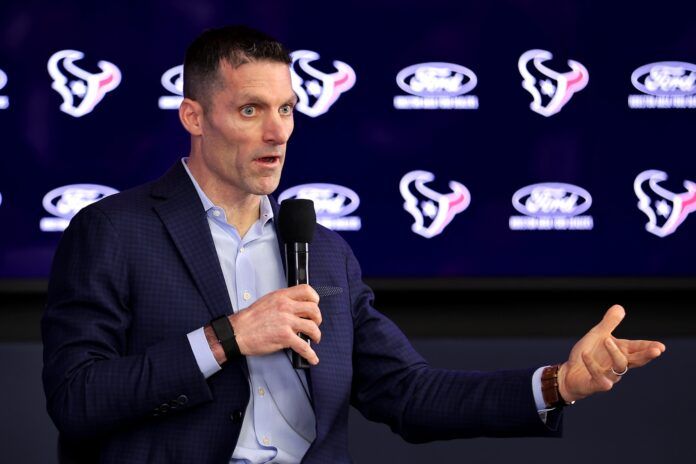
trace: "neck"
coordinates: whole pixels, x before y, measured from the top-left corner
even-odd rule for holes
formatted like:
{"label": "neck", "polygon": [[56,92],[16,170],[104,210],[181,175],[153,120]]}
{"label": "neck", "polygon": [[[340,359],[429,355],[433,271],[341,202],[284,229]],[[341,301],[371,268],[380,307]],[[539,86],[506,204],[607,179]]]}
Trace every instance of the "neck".
{"label": "neck", "polygon": [[228,223],[236,229],[242,238],[251,227],[260,217],[260,207],[262,196],[251,194],[242,194],[228,187],[215,176],[206,174],[202,172],[198,164],[189,162],[188,167],[192,175],[207,197],[217,206],[224,210]]}

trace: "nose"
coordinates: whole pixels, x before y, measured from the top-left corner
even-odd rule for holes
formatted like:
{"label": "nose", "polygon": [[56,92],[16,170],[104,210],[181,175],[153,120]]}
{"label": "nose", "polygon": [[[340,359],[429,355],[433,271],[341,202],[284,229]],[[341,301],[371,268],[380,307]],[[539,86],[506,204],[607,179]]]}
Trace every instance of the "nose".
{"label": "nose", "polygon": [[264,142],[274,145],[284,145],[289,139],[294,127],[294,122],[291,115],[285,116],[278,114],[269,114],[264,122],[263,135]]}

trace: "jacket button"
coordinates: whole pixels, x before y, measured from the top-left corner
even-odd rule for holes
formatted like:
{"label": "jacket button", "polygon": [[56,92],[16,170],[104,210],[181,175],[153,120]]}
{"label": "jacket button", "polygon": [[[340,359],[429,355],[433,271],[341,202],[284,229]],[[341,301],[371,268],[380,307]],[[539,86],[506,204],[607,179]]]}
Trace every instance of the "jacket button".
{"label": "jacket button", "polygon": [[243,412],[240,410],[236,410],[230,414],[230,419],[231,419],[233,423],[240,423],[242,420],[244,416]]}
{"label": "jacket button", "polygon": [[189,400],[187,396],[182,394],[182,395],[179,396],[176,401],[180,404],[178,405],[185,405],[188,401]]}

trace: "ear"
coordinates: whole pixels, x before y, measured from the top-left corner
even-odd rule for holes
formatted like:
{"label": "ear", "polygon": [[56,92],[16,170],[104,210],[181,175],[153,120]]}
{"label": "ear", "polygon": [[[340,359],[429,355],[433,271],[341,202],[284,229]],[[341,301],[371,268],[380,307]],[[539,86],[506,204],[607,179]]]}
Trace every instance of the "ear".
{"label": "ear", "polygon": [[191,135],[198,136],[202,135],[202,129],[203,109],[200,103],[194,100],[188,98],[184,98],[179,108],[179,117],[181,122],[184,127]]}

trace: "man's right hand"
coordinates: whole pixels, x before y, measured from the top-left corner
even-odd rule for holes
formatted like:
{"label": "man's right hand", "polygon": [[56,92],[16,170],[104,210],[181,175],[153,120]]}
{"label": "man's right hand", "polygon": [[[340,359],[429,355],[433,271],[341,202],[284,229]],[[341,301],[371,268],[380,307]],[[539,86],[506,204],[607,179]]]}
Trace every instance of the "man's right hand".
{"label": "man's right hand", "polygon": [[[299,337],[298,333],[306,334],[313,342],[319,343],[322,334],[319,329],[322,319],[319,307],[319,295],[308,285],[304,284],[278,290],[265,295],[247,308],[229,316],[241,354],[246,355],[266,355],[289,347],[315,366],[320,360],[310,345]],[[222,365],[226,360],[220,346],[210,346],[218,363]],[[206,327],[206,335],[210,343],[211,327]]]}

